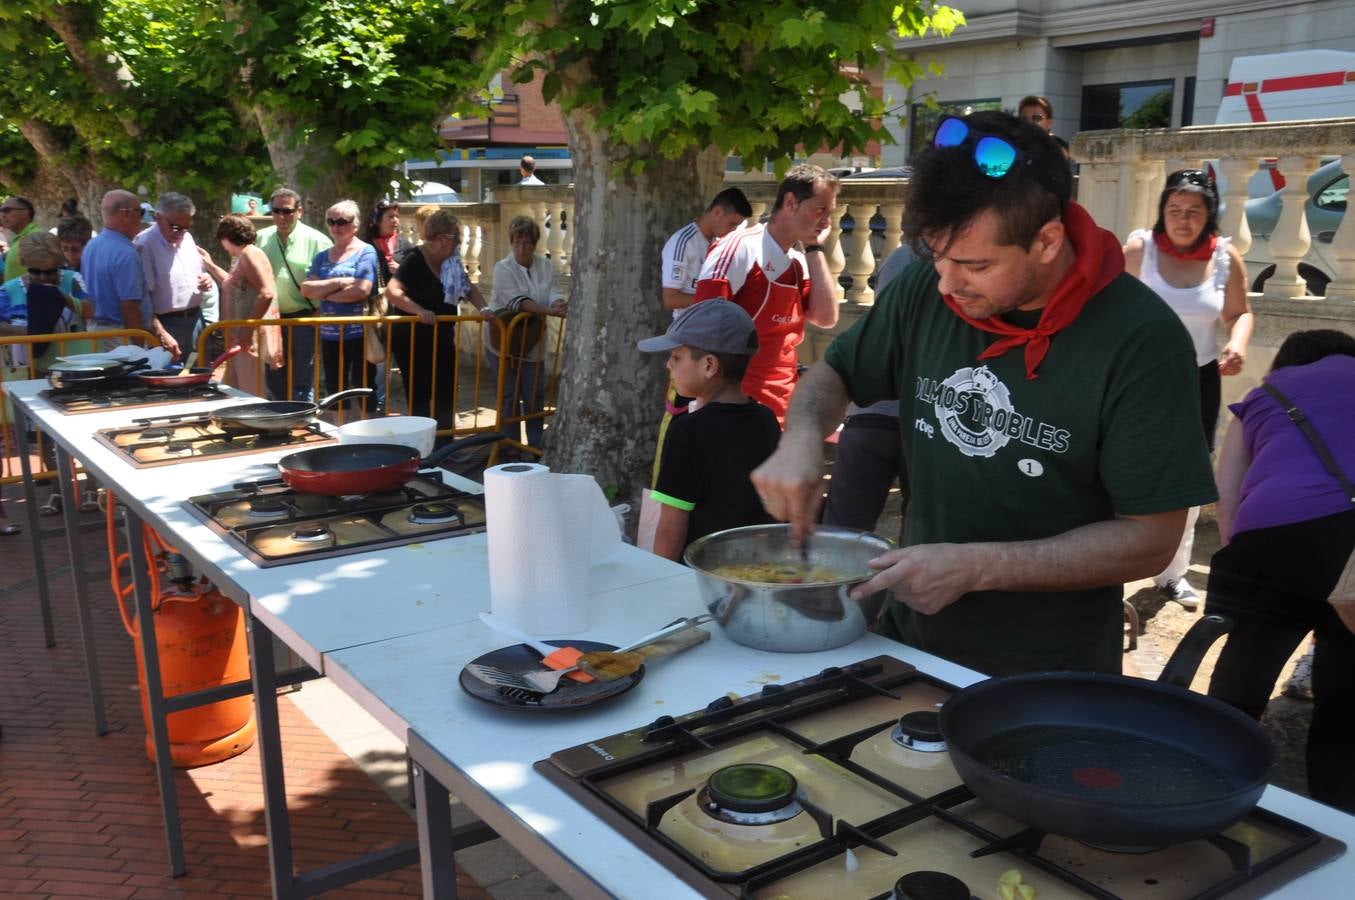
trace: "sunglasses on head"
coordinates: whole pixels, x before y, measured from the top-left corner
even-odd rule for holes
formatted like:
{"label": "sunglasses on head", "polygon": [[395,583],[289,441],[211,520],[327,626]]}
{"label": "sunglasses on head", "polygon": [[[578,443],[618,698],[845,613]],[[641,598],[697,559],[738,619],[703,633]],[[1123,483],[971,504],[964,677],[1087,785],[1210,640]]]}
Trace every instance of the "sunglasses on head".
{"label": "sunglasses on head", "polygon": [[1184,170],[1173,173],[1168,179],[1165,186],[1169,189],[1176,187],[1184,183],[1199,187],[1213,189],[1213,183],[1206,173],[1200,170]]}
{"label": "sunglasses on head", "polygon": [[954,116],[946,116],[941,121],[935,133],[932,145],[937,148],[970,148],[975,163],[980,172],[990,178],[999,179],[1008,175],[1023,157],[1021,151],[1006,139],[995,135],[978,132],[962,119]]}
{"label": "sunglasses on head", "polygon": [[350,225],[352,224],[354,220],[350,218],[327,218],[328,225],[334,227],[340,227]]}
{"label": "sunglasses on head", "polygon": [[27,271],[30,275],[39,276],[50,276],[58,274],[60,272],[60,268],[40,268],[28,267]]}

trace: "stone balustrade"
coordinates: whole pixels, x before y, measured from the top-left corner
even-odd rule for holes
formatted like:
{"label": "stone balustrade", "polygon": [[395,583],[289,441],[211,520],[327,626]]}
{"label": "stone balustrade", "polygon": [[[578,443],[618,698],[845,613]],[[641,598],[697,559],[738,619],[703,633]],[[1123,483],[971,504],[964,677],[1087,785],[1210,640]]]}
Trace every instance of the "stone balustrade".
{"label": "stone balustrade", "polygon": [[[1355,172],[1355,118],[1232,126],[1206,126],[1169,130],[1123,130],[1080,133],[1073,141],[1073,156],[1080,164],[1078,198],[1098,222],[1124,239],[1135,228],[1150,227],[1156,216],[1156,201],[1169,172],[1212,162],[1225,179],[1221,232],[1232,237],[1253,268],[1275,263],[1262,293],[1251,296],[1258,321],[1246,377],[1227,380],[1237,386],[1229,394],[1256,383],[1285,335],[1300,328],[1335,327],[1355,334],[1355,224],[1343,220],[1330,242],[1331,279],[1323,297],[1310,297],[1299,267],[1313,246],[1304,210],[1308,178],[1326,158],[1339,157],[1342,172]],[[906,184],[897,179],[854,178],[842,182],[826,247],[828,265],[842,287],[841,322],[831,333],[810,326],[801,350],[802,362],[817,359],[833,335],[854,323],[874,302],[873,276],[883,261],[900,243]],[[495,203],[449,204],[463,226],[462,252],[471,279],[488,296],[494,263],[508,254],[507,226],[516,215],[528,215],[543,227],[538,251],[551,257],[565,293],[571,276],[573,193],[569,186],[496,187]],[[1276,167],[1286,180],[1279,219],[1265,241],[1251,235],[1244,212],[1249,178],[1268,159],[1277,159]],[[768,214],[775,199],[775,181],[738,181],[752,203],[755,222]],[[402,228],[413,239],[415,204],[403,204]]]}

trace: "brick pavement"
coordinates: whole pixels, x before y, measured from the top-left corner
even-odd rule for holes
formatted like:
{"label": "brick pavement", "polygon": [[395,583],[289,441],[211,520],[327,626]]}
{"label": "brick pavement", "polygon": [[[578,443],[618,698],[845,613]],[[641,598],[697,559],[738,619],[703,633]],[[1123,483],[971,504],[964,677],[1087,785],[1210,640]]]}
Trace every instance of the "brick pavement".
{"label": "brick pavement", "polygon": [[[93,614],[110,734],[94,736],[64,540],[45,541],[58,646],[44,648],[27,536],[0,537],[0,865],[0,897],[237,898],[270,895],[257,749],[213,766],[175,772],[189,873],[182,878],[170,878],[153,764],[147,759],[131,641],[120,624],[109,586],[102,532],[85,532],[86,567],[91,577]],[[279,704],[296,866],[303,871],[412,839],[416,830],[411,818],[284,696]],[[419,870],[412,866],[325,896],[346,897],[419,896]],[[483,900],[490,896],[459,870],[460,896]],[[6,489],[6,513],[23,522],[24,508],[13,487]],[[52,528],[60,519],[41,519]]]}

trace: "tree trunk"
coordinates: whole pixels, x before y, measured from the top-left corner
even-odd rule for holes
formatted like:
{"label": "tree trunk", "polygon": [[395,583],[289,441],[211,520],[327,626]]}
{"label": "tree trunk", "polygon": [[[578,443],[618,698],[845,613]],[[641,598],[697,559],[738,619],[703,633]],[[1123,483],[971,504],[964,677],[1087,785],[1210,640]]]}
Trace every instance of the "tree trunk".
{"label": "tree trunk", "polygon": [[[661,303],[661,252],[668,235],[696,217],[722,184],[723,156],[715,147],[670,161],[660,159],[650,149],[614,143],[586,108],[566,116],[575,176],[573,275],[557,415],[550,421],[546,460],[555,471],[592,474],[609,494],[638,506],[639,493],[648,486],[667,379],[664,354],[642,354],[636,347],[637,340],[664,332],[672,319]],[[638,175],[621,171],[620,165],[634,159],[653,163]]]}
{"label": "tree trunk", "polygon": [[324,220],[327,207],[344,198],[356,199],[365,213],[361,198],[349,197],[350,166],[336,155],[331,148],[306,139],[307,123],[281,110],[267,108],[256,102],[253,106],[254,115],[265,141],[273,167],[281,179],[281,186],[288,187],[302,195],[305,206],[303,220],[323,233],[327,233]]}
{"label": "tree trunk", "polygon": [[[100,207],[103,194],[114,186],[98,174],[92,162],[71,163],[66,148],[45,123],[32,119],[27,119],[19,123],[18,127],[39,158],[40,168],[34,183],[44,185],[41,192],[36,188],[28,188],[35,195],[29,198],[39,205],[38,218],[45,224],[55,226],[61,202],[73,195],[79,200],[81,213],[91,220],[95,229],[103,228]],[[60,185],[60,179],[65,179],[66,185]]]}

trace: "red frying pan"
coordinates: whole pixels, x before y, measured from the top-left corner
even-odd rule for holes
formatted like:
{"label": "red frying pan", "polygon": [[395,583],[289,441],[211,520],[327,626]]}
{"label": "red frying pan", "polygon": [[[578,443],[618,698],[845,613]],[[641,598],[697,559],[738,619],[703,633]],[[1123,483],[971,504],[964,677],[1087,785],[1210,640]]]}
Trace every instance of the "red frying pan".
{"label": "red frying pan", "polygon": [[459,450],[504,440],[506,436],[500,432],[473,435],[451,442],[422,459],[416,449],[404,445],[355,443],[324,446],[286,455],[278,461],[277,468],[283,480],[295,490],[303,493],[333,496],[379,493],[393,490],[405,484],[421,469],[434,467]]}
{"label": "red frying pan", "polygon": [[238,345],[229,349],[211,362],[207,367],[196,367],[189,369],[177,369],[151,370],[139,373],[136,376],[141,382],[156,387],[175,387],[204,385],[210,381],[216,369],[245,349],[243,345]]}

